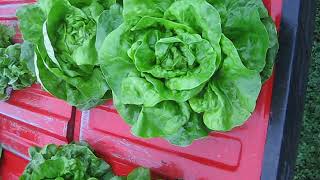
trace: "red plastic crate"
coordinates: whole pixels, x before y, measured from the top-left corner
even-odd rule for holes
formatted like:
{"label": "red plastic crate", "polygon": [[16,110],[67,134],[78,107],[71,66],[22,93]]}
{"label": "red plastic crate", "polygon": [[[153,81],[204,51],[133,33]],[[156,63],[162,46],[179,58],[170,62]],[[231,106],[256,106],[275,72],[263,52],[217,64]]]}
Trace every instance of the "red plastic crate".
{"label": "red plastic crate", "polygon": [[2,157],[0,161],[1,166],[0,167],[0,179],[5,180],[17,180],[23,171],[28,162],[28,161],[24,159],[19,156],[8,151],[4,151],[2,155]]}
{"label": "red plastic crate", "polygon": [[[184,148],[174,146],[159,138],[146,140],[133,137],[130,133],[130,129],[117,113],[110,100],[104,105],[89,111],[81,112],[77,110],[76,119],[75,139],[88,141],[103,157],[111,163],[116,173],[120,175],[125,175],[137,166],[143,166],[151,168],[154,173],[163,177],[204,180],[206,179],[231,180],[235,179],[254,180],[260,179],[262,161],[268,123],[272,90],[273,79],[270,79],[264,86],[259,98],[256,109],[249,121],[244,125],[228,133],[213,133],[207,138],[195,141],[191,146]],[[5,144],[5,148],[16,154],[5,151],[3,162],[0,166],[0,175],[3,179],[14,180],[23,169],[11,167],[15,162],[26,166],[26,161],[18,157],[17,155],[27,158],[27,148],[31,145],[43,145],[49,143],[55,143],[59,144],[67,142],[70,137],[70,132],[73,132],[72,125],[72,108],[65,103],[52,97],[47,93],[43,92],[37,85],[22,91],[16,91],[8,103],[0,103],[0,142]],[[0,0],[0,23],[17,26],[15,11],[22,4],[36,2],[33,0]],[[265,0],[266,5],[279,28],[280,24],[282,0]],[[21,39],[19,32],[16,37],[17,42]],[[17,175],[11,176],[10,172]]]}
{"label": "red plastic crate", "polygon": [[[195,141],[192,145],[185,148],[171,145],[163,139],[156,138],[152,139],[140,139],[135,137],[130,134],[130,128],[121,118],[118,114],[110,101],[104,105],[91,110],[82,112],[77,111],[76,118],[76,122],[75,139],[88,141],[105,159],[113,164],[115,172],[120,175],[125,175],[137,166],[142,166],[151,168],[154,173],[163,177],[169,177],[170,179],[181,178],[188,180],[210,180],[214,179],[223,180],[256,180],[260,179],[265,142],[269,119],[273,82],[272,77],[264,86],[258,100],[256,109],[252,116],[244,125],[233,130],[227,133],[213,133],[207,138]],[[282,0],[264,0],[265,4],[279,28],[281,18]]]}
{"label": "red plastic crate", "polygon": [[68,132],[72,127],[68,126],[71,120],[72,112],[72,107],[60,100],[55,99],[47,93],[41,90],[38,85],[33,85],[33,86],[24,90],[14,92],[8,102],[0,102],[0,142],[6,149],[21,155],[26,158],[28,157],[28,148],[35,145],[40,146],[50,143],[62,144],[68,142]]}
{"label": "red plastic crate", "polygon": [[[228,133],[213,133],[207,138],[195,141],[192,145],[184,148],[171,145],[164,140],[157,138],[145,140],[134,137],[130,134],[130,127],[122,120],[113,107],[111,101],[104,105],[90,111],[78,112],[76,116],[76,121],[80,130],[78,134],[76,132],[76,139],[84,140],[90,143],[96,151],[114,166],[114,170],[120,175],[125,175],[137,166],[149,167],[157,174],[164,177],[175,178],[183,178],[186,180],[207,180],[216,179],[231,180],[235,179],[256,180],[260,178],[262,161],[268,123],[273,80],[271,79],[264,86],[259,98],[257,108],[248,122],[244,125],[235,129]],[[129,168],[127,164],[132,165]]]}

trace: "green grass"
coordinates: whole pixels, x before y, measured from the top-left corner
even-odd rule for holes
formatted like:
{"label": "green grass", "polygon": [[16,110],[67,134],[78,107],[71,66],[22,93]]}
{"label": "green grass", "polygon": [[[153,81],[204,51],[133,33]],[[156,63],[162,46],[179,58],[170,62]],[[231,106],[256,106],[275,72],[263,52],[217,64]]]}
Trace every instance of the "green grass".
{"label": "green grass", "polygon": [[314,41],[312,55],[312,61],[311,66],[309,72],[309,79],[306,100],[305,108],[304,115],[305,113],[303,125],[301,133],[297,159],[295,180],[320,180],[320,0],[317,0],[317,6],[316,27],[314,35]]}

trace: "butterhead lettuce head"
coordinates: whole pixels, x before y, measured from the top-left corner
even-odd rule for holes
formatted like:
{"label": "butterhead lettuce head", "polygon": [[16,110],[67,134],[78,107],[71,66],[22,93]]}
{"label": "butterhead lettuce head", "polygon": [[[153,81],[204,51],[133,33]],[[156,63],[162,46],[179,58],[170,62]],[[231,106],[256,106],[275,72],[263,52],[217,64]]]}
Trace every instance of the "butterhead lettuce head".
{"label": "butterhead lettuce head", "polygon": [[123,16],[124,22],[106,37],[99,52],[99,58],[102,72],[113,92],[114,103],[121,116],[132,126],[132,133],[137,136],[146,138],[157,137],[164,137],[174,144],[182,146],[188,145],[194,140],[206,136],[209,131],[227,131],[242,124],[249,118],[255,107],[262,83],[270,76],[278,47],[276,28],[261,0],[123,0]]}
{"label": "butterhead lettuce head", "polygon": [[111,96],[107,82],[104,79],[101,71],[98,65],[98,57],[97,50],[101,45],[100,39],[104,39],[107,34],[121,23],[122,19],[121,14],[121,7],[115,3],[115,0],[109,0],[105,1],[97,0],[40,0],[35,4],[25,6],[18,10],[17,15],[20,22],[20,27],[24,39],[30,41],[36,45],[36,52],[35,69],[38,81],[42,87],[53,95],[68,102],[72,105],[82,109],[88,109],[93,107],[102,103]]}

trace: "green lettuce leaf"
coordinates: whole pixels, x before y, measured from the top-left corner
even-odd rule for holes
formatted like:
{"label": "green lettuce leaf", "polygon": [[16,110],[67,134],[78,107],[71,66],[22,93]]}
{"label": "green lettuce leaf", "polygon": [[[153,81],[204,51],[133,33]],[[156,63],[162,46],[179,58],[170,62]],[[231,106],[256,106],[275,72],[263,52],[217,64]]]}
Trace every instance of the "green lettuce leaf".
{"label": "green lettuce leaf", "polygon": [[261,73],[262,82],[264,82],[269,79],[273,72],[273,67],[275,63],[277,55],[279,48],[279,44],[278,40],[277,31],[274,23],[271,17],[268,17],[263,19],[263,22],[268,32],[269,36],[269,48],[267,52],[266,63],[266,64],[262,72]]}
{"label": "green lettuce leaf", "polygon": [[28,42],[24,42],[23,44],[18,44],[12,45],[6,48],[0,48],[0,101],[4,101],[9,99],[11,90],[20,90],[30,86],[34,83],[36,79],[34,73],[34,66],[33,62],[34,58],[34,48],[32,44]]}
{"label": "green lettuce leaf", "polygon": [[69,145],[57,146],[52,144],[48,145],[41,149],[37,147],[30,148],[29,153],[31,157],[31,160],[20,179],[23,180],[57,179],[58,178],[79,180],[93,178],[99,179],[108,173],[112,172],[110,165],[109,165],[101,159],[95,156],[93,152],[88,145],[84,143],[76,144],[67,144]]}
{"label": "green lettuce leaf", "polygon": [[271,76],[279,46],[276,27],[272,19],[269,15],[261,0],[209,0],[210,3],[218,9],[222,18],[224,35],[230,39],[237,49],[243,63],[246,67],[252,70],[256,70],[261,72],[262,82],[265,82]]}
{"label": "green lettuce leaf", "polygon": [[25,6],[19,9],[17,13],[20,23],[20,28],[23,35],[24,39],[30,41],[36,45],[36,52],[35,69],[37,77],[43,88],[55,96],[66,101],[72,105],[82,109],[89,109],[103,103],[106,99],[111,98],[111,92],[106,81],[104,79],[101,71],[98,65],[98,58],[97,49],[101,44],[100,40],[105,38],[107,34],[117,27],[122,22],[121,7],[113,1],[103,1],[91,0],[87,1],[79,0],[40,0],[35,4]]}
{"label": "green lettuce leaf", "polygon": [[203,94],[198,94],[200,95],[189,100],[192,109],[198,113],[204,113],[203,120],[206,126],[211,130],[226,131],[230,130],[235,127],[241,125],[249,118],[255,107],[257,97],[259,94],[261,86],[261,80],[259,72],[247,69],[242,63],[235,47],[229,39],[224,36],[222,37],[221,44],[223,55],[225,57],[224,62],[221,68],[211,80]]}
{"label": "green lettuce leaf", "polygon": [[148,180],[152,179],[149,177],[151,177],[150,172],[148,169],[140,167],[141,168],[137,168],[135,169],[128,175],[126,179],[129,180]]}
{"label": "green lettuce leaf", "polygon": [[1,143],[0,145],[0,161],[2,157],[2,155],[3,149]]}
{"label": "green lettuce leaf", "polygon": [[15,33],[14,29],[5,25],[1,24],[0,25],[0,48],[4,48],[8,47],[8,46],[13,44],[13,37],[15,34]]}
{"label": "green lettuce leaf", "polygon": [[87,143],[82,142],[80,143],[73,143],[65,145],[59,146],[52,144],[47,145],[43,148],[35,147],[30,148],[29,152],[31,159],[24,172],[20,178],[20,180],[40,180],[45,179],[68,180],[82,180],[86,179],[91,180],[96,180],[100,179],[107,180],[142,180],[140,179],[150,180],[150,170],[143,168],[137,168],[126,177],[122,177],[114,175],[112,171],[111,166],[103,160],[97,157]]}

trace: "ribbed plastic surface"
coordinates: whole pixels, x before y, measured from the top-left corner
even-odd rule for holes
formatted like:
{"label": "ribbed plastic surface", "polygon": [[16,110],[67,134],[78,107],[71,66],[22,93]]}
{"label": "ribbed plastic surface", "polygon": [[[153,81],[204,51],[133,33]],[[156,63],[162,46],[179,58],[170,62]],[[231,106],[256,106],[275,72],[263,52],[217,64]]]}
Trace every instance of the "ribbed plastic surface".
{"label": "ribbed plastic surface", "polygon": [[0,161],[0,179],[3,180],[18,180],[20,176],[28,162],[28,161],[13,153],[5,150],[2,155],[2,157]]}
{"label": "ribbed plastic surface", "polygon": [[[269,116],[273,80],[271,78],[264,86],[259,98],[256,109],[249,121],[244,125],[228,133],[213,133],[207,138],[196,141],[190,146],[185,148],[173,146],[161,139],[152,139],[146,140],[133,137],[130,133],[130,129],[117,113],[110,100],[104,105],[89,111],[82,112],[77,111],[75,120],[77,125],[74,130],[75,140],[84,140],[89,142],[103,158],[110,162],[117,174],[124,175],[137,166],[143,166],[151,168],[154,174],[172,179],[177,178],[183,178],[187,180],[260,180],[261,168]],[[0,168],[0,175],[5,180],[15,180],[26,164],[27,152],[28,146],[33,145],[41,146],[48,143],[65,143],[71,139],[70,134],[73,130],[72,121],[72,108],[65,103],[54,98],[41,90],[39,86],[35,85],[33,87],[20,91],[15,91],[8,103],[0,103],[0,141],[6,149]],[[17,27],[15,12],[22,4],[36,2],[25,0],[0,0],[0,22]],[[265,0],[266,6],[279,27],[281,16],[282,0]],[[22,41],[19,32],[16,37],[16,41]]]}
{"label": "ribbed plastic surface", "polygon": [[56,99],[40,89],[39,85],[33,85],[32,87],[21,91],[15,91],[8,102],[0,102],[0,143],[7,149],[13,152],[16,152],[22,155],[26,158],[28,155],[28,148],[32,145],[42,146],[49,143],[63,144],[67,142],[68,130],[68,124],[71,119],[72,108],[64,102]]}

